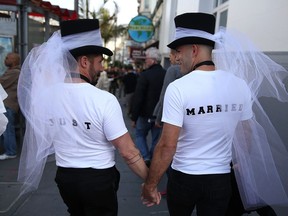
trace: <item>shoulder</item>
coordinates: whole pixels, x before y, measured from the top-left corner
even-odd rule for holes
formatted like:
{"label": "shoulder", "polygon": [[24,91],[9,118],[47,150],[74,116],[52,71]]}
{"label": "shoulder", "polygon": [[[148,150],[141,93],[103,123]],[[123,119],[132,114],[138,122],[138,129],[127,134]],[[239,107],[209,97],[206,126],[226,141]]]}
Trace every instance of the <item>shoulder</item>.
{"label": "shoulder", "polygon": [[96,105],[94,106],[101,105],[105,106],[108,104],[113,104],[118,103],[118,101],[116,97],[108,91],[97,88],[97,87],[90,84],[86,84],[82,89],[80,86],[79,90],[81,91],[81,90],[83,91],[77,94],[79,94],[84,95],[86,101],[90,101]]}
{"label": "shoulder", "polygon": [[89,88],[92,90],[90,91],[94,93],[93,94],[100,96],[104,98],[110,98],[108,99],[116,98],[113,94],[105,90],[100,89],[95,86],[91,85],[89,85]]}
{"label": "shoulder", "polygon": [[170,67],[166,70],[168,71],[169,69],[169,71],[174,70],[179,70],[180,72],[180,66],[178,65],[173,65],[169,66]]}
{"label": "shoulder", "polygon": [[155,64],[151,66],[146,70],[149,71],[167,71],[159,64]]}
{"label": "shoulder", "polygon": [[222,77],[226,77],[227,79],[234,80],[236,82],[238,82],[246,85],[245,79],[244,81],[242,78],[241,78],[237,76],[232,73],[226,71],[220,70],[217,71],[218,73],[222,73],[220,74],[224,76]]}
{"label": "shoulder", "polygon": [[179,76],[180,77],[182,75],[180,71],[180,66],[178,65],[171,65],[167,70],[167,74],[171,74],[169,73],[177,75],[177,78]]}

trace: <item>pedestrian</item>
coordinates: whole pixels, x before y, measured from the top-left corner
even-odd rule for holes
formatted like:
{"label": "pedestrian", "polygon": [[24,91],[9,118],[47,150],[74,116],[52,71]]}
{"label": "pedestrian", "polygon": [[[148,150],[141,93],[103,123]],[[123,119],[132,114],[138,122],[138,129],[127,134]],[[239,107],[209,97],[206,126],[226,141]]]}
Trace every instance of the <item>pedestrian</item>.
{"label": "pedestrian", "polygon": [[106,71],[102,71],[100,74],[100,75],[97,82],[96,87],[102,90],[109,91],[110,83],[109,79],[107,75],[107,72]]}
{"label": "pedestrian", "polygon": [[[215,18],[212,14],[198,13],[187,13],[176,16],[174,20],[176,28],[175,40],[167,46],[176,50],[181,71],[185,76],[169,84],[164,99],[162,123],[164,122],[161,138],[156,145],[148,176],[143,187],[142,195],[143,203],[149,206],[156,202],[158,197],[157,185],[172,161],[167,186],[167,205],[171,216],[179,215],[186,216],[191,215],[195,207],[198,215],[225,216],[231,196],[230,162],[233,161],[237,182],[241,184],[239,188],[245,208],[251,208],[271,203],[288,204],[287,195],[287,176],[283,171],[283,164],[287,163],[287,151],[284,144],[280,142],[273,126],[270,122],[266,121],[267,115],[258,101],[258,97],[270,95],[287,102],[288,98],[287,91],[283,91],[282,74],[274,72],[278,69],[282,73],[283,68],[255,49],[250,42],[243,46],[239,45],[244,41],[238,39],[241,35],[233,35],[226,29],[221,29],[214,35]],[[277,157],[272,156],[274,147],[281,149],[281,154],[277,151]],[[262,80],[274,87],[268,89],[262,86]],[[273,135],[269,141],[265,133]],[[217,45],[212,58],[212,51],[215,44]],[[278,143],[273,143],[275,138]]]}
{"label": "pedestrian", "polygon": [[179,78],[182,77],[182,74],[180,70],[180,67],[176,61],[176,50],[171,49],[170,51],[169,58],[171,64],[167,70],[165,76],[161,92],[159,100],[156,106],[154,112],[155,117],[156,115],[155,125],[159,127],[162,127],[162,121],[161,123],[163,108],[163,102],[166,89],[170,83]]}
{"label": "pedestrian", "polygon": [[28,192],[37,188],[41,177],[47,156],[55,152],[57,171],[55,180],[62,198],[68,208],[68,212],[74,216],[107,215],[116,216],[118,209],[117,192],[119,184],[120,176],[115,164],[115,147],[134,173],[145,179],[148,171],[139,151],[135,146],[125,126],[121,108],[115,96],[108,92],[96,88],[92,83],[103,68],[104,55],[113,56],[113,52],[103,46],[98,19],[81,19],[60,22],[60,31],[55,32],[48,41],[30,52],[24,63],[19,81],[19,102],[27,121],[24,142],[19,169],[19,179],[24,185],[22,193]]}
{"label": "pedestrian", "polygon": [[[137,83],[133,99],[131,121],[132,119],[132,127],[135,127],[136,144],[140,151],[144,160],[149,167],[152,157],[155,146],[160,136],[161,132],[161,128],[155,127],[155,120],[156,116],[153,115],[153,112],[157,103],[159,99],[165,75],[165,69],[160,65],[161,57],[159,50],[155,47],[151,47],[145,51],[145,60],[146,70],[140,73]],[[147,138],[149,131],[151,131],[151,145],[148,145]]]}
{"label": "pedestrian", "polygon": [[4,61],[4,65],[8,68],[0,78],[0,83],[8,95],[8,97],[3,101],[6,109],[5,115],[8,119],[8,123],[4,132],[1,137],[1,140],[3,144],[4,150],[4,154],[0,155],[0,160],[3,160],[16,158],[17,154],[17,143],[15,127],[19,109],[19,106],[17,96],[17,90],[18,80],[20,72],[20,57],[18,53],[10,52],[12,53],[8,53]]}
{"label": "pedestrian", "polygon": [[116,96],[116,94],[118,90],[119,86],[118,85],[118,80],[120,72],[119,73],[119,69],[116,65],[115,67],[111,68],[110,75],[111,76],[110,83],[109,92]]}
{"label": "pedestrian", "polygon": [[124,103],[127,109],[127,115],[130,116],[131,114],[132,107],[133,97],[136,87],[138,76],[138,74],[133,70],[133,66],[132,65],[128,65],[127,68],[127,73],[123,76],[123,80],[122,80],[124,87],[125,98],[125,102]]}

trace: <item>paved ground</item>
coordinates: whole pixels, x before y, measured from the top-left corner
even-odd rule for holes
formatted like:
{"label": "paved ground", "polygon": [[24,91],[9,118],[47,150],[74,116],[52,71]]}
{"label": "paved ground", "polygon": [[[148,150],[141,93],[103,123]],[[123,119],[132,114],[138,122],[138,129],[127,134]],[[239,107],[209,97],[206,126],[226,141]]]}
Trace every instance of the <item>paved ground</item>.
{"label": "paved ground", "polygon": [[[18,191],[20,186],[17,182],[17,177],[19,158],[4,161],[0,161],[0,216],[66,216],[70,215],[66,211],[66,207],[60,196],[54,180],[56,169],[54,157],[50,156],[47,162],[41,182],[38,190],[26,197],[18,199]],[[148,208],[142,205],[140,198],[140,186],[142,182],[140,178],[133,174],[117,153],[117,167],[121,174],[120,188],[118,192],[119,210],[119,216],[169,216],[164,196],[160,205]],[[278,216],[288,216],[288,208],[274,208],[277,212]],[[165,190],[166,176],[164,176],[159,186],[159,190]],[[130,123],[128,119],[126,118],[127,127],[131,133],[133,130],[129,127]],[[193,216],[197,215],[193,212]],[[250,216],[258,214],[254,213]],[[125,111],[124,106],[123,109]]]}

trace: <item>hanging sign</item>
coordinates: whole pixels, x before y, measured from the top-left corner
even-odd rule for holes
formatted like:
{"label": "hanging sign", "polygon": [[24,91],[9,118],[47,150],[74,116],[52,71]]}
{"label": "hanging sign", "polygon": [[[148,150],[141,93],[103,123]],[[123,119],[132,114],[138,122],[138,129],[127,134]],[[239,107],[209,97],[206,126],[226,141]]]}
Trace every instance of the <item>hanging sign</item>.
{"label": "hanging sign", "polygon": [[128,28],[128,32],[130,36],[134,41],[139,42],[146,42],[151,39],[154,34],[154,27],[152,22],[148,17],[141,15],[140,15],[133,18],[132,19],[129,24]]}

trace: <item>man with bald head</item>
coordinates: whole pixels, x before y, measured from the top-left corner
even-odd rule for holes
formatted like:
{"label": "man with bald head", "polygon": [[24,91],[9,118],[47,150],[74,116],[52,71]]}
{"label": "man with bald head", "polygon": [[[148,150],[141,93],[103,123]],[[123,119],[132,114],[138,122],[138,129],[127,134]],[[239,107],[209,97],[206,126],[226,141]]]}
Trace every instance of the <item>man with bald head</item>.
{"label": "man with bald head", "polygon": [[20,58],[19,54],[12,52],[13,53],[8,53],[4,61],[4,65],[8,68],[0,78],[0,82],[3,87],[9,96],[3,101],[7,111],[5,114],[8,120],[8,122],[6,130],[1,137],[1,141],[4,149],[4,153],[0,155],[0,160],[12,159],[16,157],[17,153],[17,147],[15,129],[15,117],[19,110],[17,95],[17,90],[18,80],[20,72]]}

